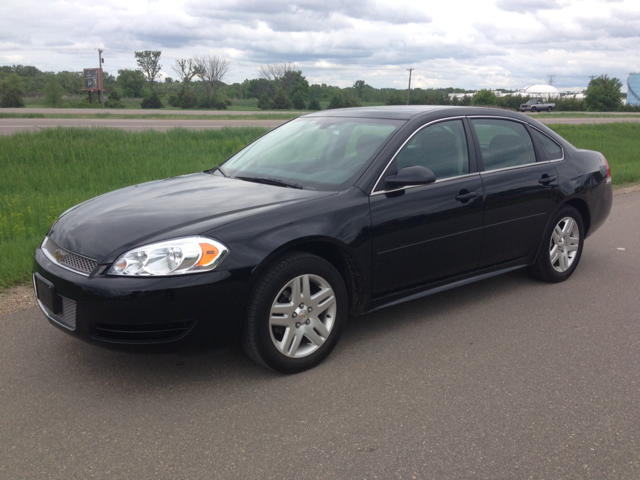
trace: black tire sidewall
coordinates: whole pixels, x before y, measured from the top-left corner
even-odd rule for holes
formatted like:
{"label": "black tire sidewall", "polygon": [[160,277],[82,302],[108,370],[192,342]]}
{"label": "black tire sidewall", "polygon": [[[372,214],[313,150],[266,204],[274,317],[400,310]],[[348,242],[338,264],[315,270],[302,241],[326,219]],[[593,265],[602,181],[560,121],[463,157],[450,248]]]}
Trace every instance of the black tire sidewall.
{"label": "black tire sidewall", "polygon": [[[274,370],[284,373],[297,373],[313,367],[326,358],[337,344],[348,313],[348,296],[342,277],[334,267],[327,261],[314,255],[303,253],[296,253],[287,256],[276,262],[265,272],[257,283],[250,300],[244,329],[253,329],[252,333],[254,340],[253,348],[258,351],[252,352],[259,357],[261,363]],[[278,352],[271,339],[269,324],[269,316],[273,302],[284,286],[294,278],[306,274],[310,274],[319,276],[329,283],[335,295],[337,306],[336,319],[330,334],[324,344],[313,353],[305,357],[296,359],[287,357]]]}

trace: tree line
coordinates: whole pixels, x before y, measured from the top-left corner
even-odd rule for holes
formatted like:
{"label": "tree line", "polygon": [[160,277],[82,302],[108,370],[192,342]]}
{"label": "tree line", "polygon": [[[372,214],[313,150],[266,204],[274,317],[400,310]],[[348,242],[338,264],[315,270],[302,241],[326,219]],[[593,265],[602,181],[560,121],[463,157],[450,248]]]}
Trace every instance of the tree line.
{"label": "tree line", "polygon": [[[330,108],[340,108],[367,105],[403,105],[408,103],[426,105],[470,105],[493,106],[515,110],[530,98],[508,90],[503,90],[504,95],[498,96],[491,90],[470,91],[458,88],[427,89],[415,88],[410,91],[386,88],[375,89],[363,80],[355,80],[351,87],[342,88],[325,84],[310,85],[303,73],[292,64],[261,65],[258,78],[247,79],[240,83],[223,83],[232,66],[229,60],[213,55],[196,55],[190,58],[177,59],[170,67],[176,77],[167,76],[160,82],[161,52],[147,50],[133,53],[139,69],[120,69],[115,76],[103,71],[104,88],[108,97],[103,105],[108,108],[124,108],[123,98],[140,99],[142,108],[161,108],[167,105],[184,109],[226,109],[233,101],[255,99],[258,107],[265,110],[321,110],[321,105]],[[84,82],[83,72],[44,72],[33,66],[0,66],[0,107],[24,107],[24,96],[44,96],[45,105],[56,107],[64,105],[63,96],[83,94]],[[586,101],[560,98],[555,100],[559,111],[601,111],[640,110],[633,107],[622,107],[620,90],[623,84],[617,79],[603,75],[592,79],[586,91]],[[467,96],[450,98],[450,93],[467,93]],[[76,106],[82,106],[87,102],[82,100]]]}

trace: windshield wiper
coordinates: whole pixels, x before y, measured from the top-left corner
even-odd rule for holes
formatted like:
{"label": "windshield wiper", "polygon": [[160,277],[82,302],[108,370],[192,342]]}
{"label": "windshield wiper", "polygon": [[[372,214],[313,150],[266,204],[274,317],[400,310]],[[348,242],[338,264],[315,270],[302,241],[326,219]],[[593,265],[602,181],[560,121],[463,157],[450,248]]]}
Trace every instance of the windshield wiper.
{"label": "windshield wiper", "polygon": [[303,189],[303,187],[297,183],[287,182],[279,179],[263,177],[251,177],[237,176],[233,178],[240,179],[246,181],[271,185],[299,189]]}

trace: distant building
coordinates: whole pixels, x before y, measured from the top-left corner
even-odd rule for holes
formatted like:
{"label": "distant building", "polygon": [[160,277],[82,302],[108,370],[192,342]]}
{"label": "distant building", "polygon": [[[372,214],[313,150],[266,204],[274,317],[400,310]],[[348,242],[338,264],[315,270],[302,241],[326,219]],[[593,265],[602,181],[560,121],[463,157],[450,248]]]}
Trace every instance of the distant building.
{"label": "distant building", "polygon": [[630,73],[627,82],[628,91],[627,92],[627,105],[640,106],[640,73]]}
{"label": "distant building", "polygon": [[558,89],[551,85],[545,84],[536,84],[525,87],[524,89],[518,90],[516,94],[538,98],[547,99],[547,100],[560,97],[560,93]]}

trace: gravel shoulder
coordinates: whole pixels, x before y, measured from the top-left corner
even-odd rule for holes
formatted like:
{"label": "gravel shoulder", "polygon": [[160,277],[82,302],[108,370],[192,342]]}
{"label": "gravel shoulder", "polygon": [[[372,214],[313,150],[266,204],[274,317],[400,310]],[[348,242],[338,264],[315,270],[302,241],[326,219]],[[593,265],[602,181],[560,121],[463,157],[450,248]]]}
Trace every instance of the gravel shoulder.
{"label": "gravel shoulder", "polygon": [[[0,317],[16,312],[33,308],[37,306],[32,286],[28,285],[29,286],[20,286],[4,290],[0,290]],[[614,190],[614,196],[640,191],[640,185],[635,185]]]}

